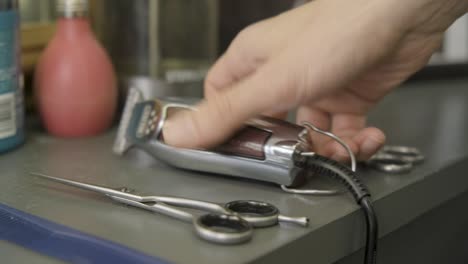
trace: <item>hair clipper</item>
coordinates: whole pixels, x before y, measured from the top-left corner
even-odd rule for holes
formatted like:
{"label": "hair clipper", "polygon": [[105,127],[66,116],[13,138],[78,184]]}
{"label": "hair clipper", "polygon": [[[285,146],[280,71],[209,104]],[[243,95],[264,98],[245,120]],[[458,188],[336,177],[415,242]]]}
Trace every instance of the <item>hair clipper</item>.
{"label": "hair clipper", "polygon": [[[144,150],[159,160],[178,168],[240,177],[273,183],[280,185],[285,189],[298,186],[304,183],[310,170],[305,170],[299,165],[306,152],[310,154],[311,145],[309,134],[310,129],[281,120],[268,117],[262,117],[250,120],[243,129],[237,132],[232,138],[216,148],[209,150],[200,150],[176,148],[164,143],[162,136],[162,131],[165,121],[173,111],[192,109],[188,105],[166,102],[156,99],[146,100],[139,88],[131,88],[128,95],[116,141],[114,145],[114,152],[120,155],[124,154],[129,148],[134,147]],[[336,194],[334,190],[309,190],[313,194]]]}

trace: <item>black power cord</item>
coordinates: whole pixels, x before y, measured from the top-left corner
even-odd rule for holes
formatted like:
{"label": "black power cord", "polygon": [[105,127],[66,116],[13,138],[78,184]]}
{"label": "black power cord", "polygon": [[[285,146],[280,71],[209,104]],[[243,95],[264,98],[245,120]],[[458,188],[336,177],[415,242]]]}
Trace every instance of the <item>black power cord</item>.
{"label": "black power cord", "polygon": [[346,186],[347,189],[351,192],[357,203],[361,206],[366,218],[366,232],[367,230],[364,264],[375,264],[377,260],[378,225],[377,218],[373,208],[368,189],[360,180],[353,171],[344,165],[328,158],[315,154],[299,160],[297,165],[306,168],[319,175],[327,175],[337,179]]}
{"label": "black power cord", "polygon": [[378,224],[376,216],[369,197],[368,196],[361,199],[360,205],[365,212],[366,218],[367,235],[366,244],[365,259],[365,263],[377,263],[377,252],[378,230]]}

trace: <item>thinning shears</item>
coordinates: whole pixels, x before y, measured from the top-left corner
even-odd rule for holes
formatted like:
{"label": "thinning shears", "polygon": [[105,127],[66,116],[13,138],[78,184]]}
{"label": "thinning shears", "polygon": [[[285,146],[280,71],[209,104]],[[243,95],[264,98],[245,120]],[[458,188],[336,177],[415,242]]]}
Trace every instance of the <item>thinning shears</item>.
{"label": "thinning shears", "polygon": [[424,161],[425,157],[419,149],[413,147],[403,146],[384,146],[382,149],[367,161],[368,165],[380,171],[391,173],[404,173],[409,171],[413,168],[415,164],[418,164]]}
{"label": "thinning shears", "polygon": [[[178,197],[164,196],[141,196],[133,194],[131,190],[125,187],[114,189],[50,176],[39,173],[32,173],[30,174],[64,184],[103,194],[116,201],[124,204],[163,214],[186,222],[193,223],[197,235],[203,239],[212,242],[220,244],[236,244],[249,241],[252,237],[252,227],[267,227],[276,225],[280,222],[291,223],[306,227],[309,221],[307,217],[292,217],[281,215],[277,207],[271,204],[263,202],[248,200],[242,200],[221,204],[197,200]],[[199,217],[185,211],[173,207],[179,207],[195,209],[210,212]]]}

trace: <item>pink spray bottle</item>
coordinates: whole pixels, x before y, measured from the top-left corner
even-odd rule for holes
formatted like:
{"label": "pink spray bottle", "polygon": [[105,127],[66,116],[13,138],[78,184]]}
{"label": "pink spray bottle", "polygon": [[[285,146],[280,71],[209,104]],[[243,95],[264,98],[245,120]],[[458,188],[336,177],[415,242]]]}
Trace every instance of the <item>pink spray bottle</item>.
{"label": "pink spray bottle", "polygon": [[42,56],[36,69],[35,80],[35,92],[38,104],[38,108],[44,125],[48,132],[58,137],[82,137],[96,135],[106,130],[112,123],[116,109],[118,92],[116,79],[113,67],[108,56],[94,36],[87,18],[88,0],[59,0],[57,6],[59,18],[55,35],[48,45]]}

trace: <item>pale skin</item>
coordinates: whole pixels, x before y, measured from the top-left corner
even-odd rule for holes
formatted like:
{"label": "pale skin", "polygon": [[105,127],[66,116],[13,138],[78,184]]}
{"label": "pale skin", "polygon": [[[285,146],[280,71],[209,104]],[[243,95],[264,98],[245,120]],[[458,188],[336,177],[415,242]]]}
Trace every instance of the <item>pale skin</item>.
{"label": "pale skin", "polygon": [[[170,119],[164,130],[164,138],[169,145],[186,148],[207,148],[222,142],[243,126],[247,120],[261,114],[281,117],[287,111],[297,109],[297,122],[308,121],[325,130],[329,130],[343,138],[360,160],[367,160],[385,144],[385,135],[380,129],[366,126],[367,113],[386,95],[426,64],[430,57],[441,45],[443,34],[454,21],[468,11],[468,0],[316,0],[305,5],[248,27],[239,34],[226,52],[210,70],[205,83],[205,99],[196,107],[197,111],[180,113]],[[346,160],[348,156],[344,149],[336,143],[322,137],[313,136],[315,150],[321,154],[339,160]]]}

